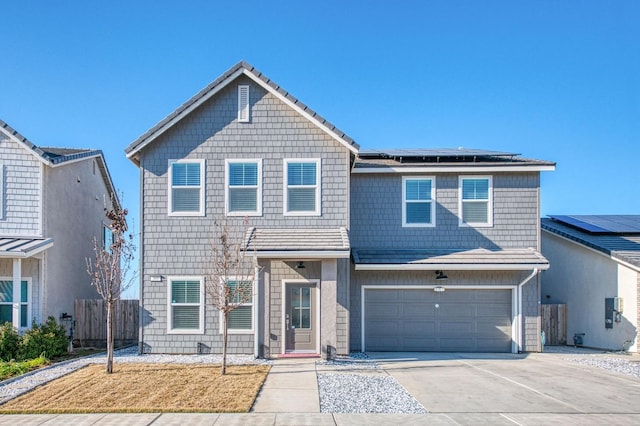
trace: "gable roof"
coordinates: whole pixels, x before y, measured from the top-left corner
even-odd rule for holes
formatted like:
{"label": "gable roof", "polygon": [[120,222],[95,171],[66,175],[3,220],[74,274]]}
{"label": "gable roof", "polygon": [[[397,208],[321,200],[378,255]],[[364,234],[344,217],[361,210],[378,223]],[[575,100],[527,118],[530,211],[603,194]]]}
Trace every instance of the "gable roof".
{"label": "gable roof", "polygon": [[152,142],[170,128],[233,81],[241,75],[245,75],[293,109],[302,115],[319,128],[354,153],[358,152],[359,146],[355,141],[273,81],[245,61],[240,61],[211,83],[134,141],[125,149],[127,157],[137,164],[136,157],[140,150]]}
{"label": "gable roof", "polygon": [[24,136],[10,126],[2,120],[0,120],[0,132],[3,133],[10,139],[17,143],[34,156],[41,162],[50,167],[56,167],[91,158],[95,158],[104,181],[110,193],[115,194],[116,202],[120,204],[117,194],[102,151],[98,150],[75,148],[47,147],[38,147]]}
{"label": "gable roof", "polygon": [[[635,269],[640,270],[640,232],[610,232],[590,231],[557,219],[549,218],[543,218],[541,221],[541,226],[543,230],[577,243],[610,256],[615,259],[633,266]],[[584,216],[585,220],[588,218],[592,219],[596,217],[604,221],[613,216],[601,215],[599,216]],[[626,218],[635,220],[640,224],[640,216],[636,215],[627,215]],[[575,215],[571,218],[579,219],[583,216]]]}

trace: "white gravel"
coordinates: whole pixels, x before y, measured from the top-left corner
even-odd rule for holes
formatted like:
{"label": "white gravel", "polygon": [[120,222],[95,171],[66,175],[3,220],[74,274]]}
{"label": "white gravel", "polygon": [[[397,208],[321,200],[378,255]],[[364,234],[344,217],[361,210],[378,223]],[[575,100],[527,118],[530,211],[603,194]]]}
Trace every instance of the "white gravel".
{"label": "white gravel", "polygon": [[592,356],[592,357],[569,358],[565,358],[566,360],[585,365],[593,366],[612,371],[640,378],[640,362],[634,362],[619,358],[611,357]]}
{"label": "white gravel", "polygon": [[330,361],[320,361],[316,363],[318,387],[320,402],[320,412],[325,413],[401,413],[406,414],[427,413],[424,407],[416,400],[392,377],[382,371],[374,361],[368,359],[367,355],[363,353],[353,353],[348,357],[339,357]]}
{"label": "white gravel", "polygon": [[[93,356],[62,362],[10,379],[0,382],[0,404],[32,390],[36,387],[73,372],[89,364],[102,363],[106,362],[106,357],[103,353]],[[178,355],[148,354],[138,355],[136,346],[115,351],[114,356],[114,363],[167,363],[190,364],[221,364],[222,355]],[[241,364],[267,364],[272,361],[257,359],[252,356],[244,355],[227,355],[227,361],[228,365]]]}

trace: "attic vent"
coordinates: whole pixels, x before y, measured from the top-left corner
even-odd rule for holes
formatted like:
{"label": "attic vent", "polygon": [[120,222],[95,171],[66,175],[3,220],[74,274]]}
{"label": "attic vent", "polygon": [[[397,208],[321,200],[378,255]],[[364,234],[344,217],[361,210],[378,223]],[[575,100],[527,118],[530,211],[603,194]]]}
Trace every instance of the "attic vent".
{"label": "attic vent", "polygon": [[238,85],[238,122],[249,122],[249,85]]}

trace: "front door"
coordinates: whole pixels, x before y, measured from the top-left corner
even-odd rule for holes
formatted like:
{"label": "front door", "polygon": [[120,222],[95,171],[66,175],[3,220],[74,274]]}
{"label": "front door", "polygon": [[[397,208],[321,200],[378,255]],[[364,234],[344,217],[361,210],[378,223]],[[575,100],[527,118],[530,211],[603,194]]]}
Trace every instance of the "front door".
{"label": "front door", "polygon": [[285,306],[285,329],[286,343],[285,347],[287,352],[317,352],[316,345],[316,334],[315,295],[315,284],[310,284],[290,283],[285,286],[286,293]]}

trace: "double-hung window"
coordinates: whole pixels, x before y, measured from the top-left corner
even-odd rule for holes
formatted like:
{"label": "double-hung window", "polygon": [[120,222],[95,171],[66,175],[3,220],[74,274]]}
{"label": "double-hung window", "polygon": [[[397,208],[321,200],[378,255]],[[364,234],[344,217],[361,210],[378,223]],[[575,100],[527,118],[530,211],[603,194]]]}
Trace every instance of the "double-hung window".
{"label": "double-hung window", "polygon": [[200,277],[168,277],[168,312],[167,331],[171,334],[200,334],[204,333],[204,290],[203,279]]}
{"label": "double-hung window", "polygon": [[[13,311],[14,291],[13,280],[4,278],[0,280],[0,324],[7,322],[13,323]],[[30,312],[28,300],[29,300],[29,280],[22,280],[20,288],[20,318],[19,323],[21,328],[26,328],[30,327]]]}
{"label": "double-hung window", "polygon": [[226,210],[228,215],[258,216],[262,215],[262,160],[226,160]]}
{"label": "double-hung window", "polygon": [[[234,334],[253,333],[253,281],[249,279],[239,279],[231,277],[226,281],[226,285],[229,296],[230,305],[234,305],[234,309],[229,312],[228,323],[228,332]],[[223,333],[222,326],[219,332]],[[222,321],[219,323],[222,325]]]}
{"label": "double-hung window", "polygon": [[435,226],[435,211],[434,207],[435,193],[435,179],[432,177],[403,177],[403,203],[402,207],[403,217],[403,227],[430,227]]}
{"label": "double-hung window", "polygon": [[460,197],[459,202],[459,209],[460,213],[459,222],[460,226],[481,226],[489,227],[493,225],[492,186],[492,178],[489,176],[469,176],[467,177],[460,177],[459,182]]}
{"label": "double-hung window", "polygon": [[320,159],[284,159],[284,215],[298,215],[319,216],[321,212],[320,199],[321,201],[321,184],[320,180],[321,172],[320,168],[321,164]]}
{"label": "double-hung window", "polygon": [[106,252],[111,253],[111,246],[113,245],[114,241],[114,235],[112,231],[109,226],[103,224],[103,234],[102,236],[103,248]]}
{"label": "double-hung window", "polygon": [[204,174],[205,164],[204,160],[179,160],[170,162],[169,173],[169,215],[174,216],[204,216]]}

